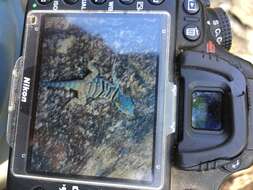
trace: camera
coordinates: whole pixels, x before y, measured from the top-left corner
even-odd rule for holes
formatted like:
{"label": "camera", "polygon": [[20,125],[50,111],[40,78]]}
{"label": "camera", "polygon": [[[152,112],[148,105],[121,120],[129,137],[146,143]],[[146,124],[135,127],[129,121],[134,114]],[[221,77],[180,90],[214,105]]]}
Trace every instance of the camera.
{"label": "camera", "polygon": [[253,163],[252,111],[253,71],[251,64],[229,53],[232,42],[232,34],[228,15],[220,8],[211,8],[209,0],[32,0],[28,0],[24,30],[21,56],[17,61],[13,70],[9,106],[7,140],[11,149],[8,177],[8,190],[105,190],[128,189],[151,190],[218,189],[224,179],[231,174],[248,167]]}

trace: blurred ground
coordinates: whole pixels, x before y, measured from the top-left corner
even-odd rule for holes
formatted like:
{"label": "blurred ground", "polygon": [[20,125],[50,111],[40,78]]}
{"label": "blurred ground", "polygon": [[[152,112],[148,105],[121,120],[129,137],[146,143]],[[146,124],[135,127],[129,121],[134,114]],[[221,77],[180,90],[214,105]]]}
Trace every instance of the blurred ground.
{"label": "blurred ground", "polygon": [[[233,32],[233,46],[231,52],[253,63],[253,5],[253,0],[212,0],[213,7],[219,6],[226,10],[230,16]],[[253,166],[246,170],[237,173],[232,176],[226,181],[224,182],[222,190],[253,190]]]}
{"label": "blurred ground", "polygon": [[233,46],[231,50],[231,52],[251,62],[253,62],[253,24],[253,0],[212,0],[212,3],[213,7],[217,7],[217,6],[221,7],[227,11],[230,17],[233,31]]}

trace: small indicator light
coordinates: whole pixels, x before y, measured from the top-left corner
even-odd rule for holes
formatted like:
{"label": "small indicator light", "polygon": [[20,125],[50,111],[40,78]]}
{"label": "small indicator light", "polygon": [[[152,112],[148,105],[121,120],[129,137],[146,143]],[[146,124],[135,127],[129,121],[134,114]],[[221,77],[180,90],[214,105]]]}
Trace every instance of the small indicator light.
{"label": "small indicator light", "polygon": [[37,8],[37,4],[35,3],[33,3],[32,7],[35,8]]}
{"label": "small indicator light", "polygon": [[207,46],[207,53],[214,53],[212,54],[216,53],[216,46],[215,45],[212,41],[208,41]]}

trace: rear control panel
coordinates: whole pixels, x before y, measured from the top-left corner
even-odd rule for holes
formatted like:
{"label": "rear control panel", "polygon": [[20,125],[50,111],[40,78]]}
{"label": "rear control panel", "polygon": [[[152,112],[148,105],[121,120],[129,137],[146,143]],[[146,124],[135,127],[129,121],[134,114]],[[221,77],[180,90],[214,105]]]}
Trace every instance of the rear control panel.
{"label": "rear control panel", "polygon": [[178,19],[182,22],[178,22],[177,33],[177,45],[178,49],[182,49],[192,47],[199,45],[200,45],[204,38],[204,29],[203,20],[204,16],[203,9],[203,4],[199,3],[201,2],[197,0],[180,0],[178,4]]}

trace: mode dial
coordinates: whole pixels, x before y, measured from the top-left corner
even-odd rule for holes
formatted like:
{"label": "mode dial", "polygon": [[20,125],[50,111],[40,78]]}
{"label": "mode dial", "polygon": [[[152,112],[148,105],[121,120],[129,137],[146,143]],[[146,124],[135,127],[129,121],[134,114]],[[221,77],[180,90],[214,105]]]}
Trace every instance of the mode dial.
{"label": "mode dial", "polygon": [[209,18],[207,22],[208,25],[210,25],[210,30],[213,37],[219,45],[226,49],[226,50],[230,50],[230,49],[232,45],[232,31],[230,21],[227,15],[223,9],[219,8],[215,8],[213,9],[209,9]]}

